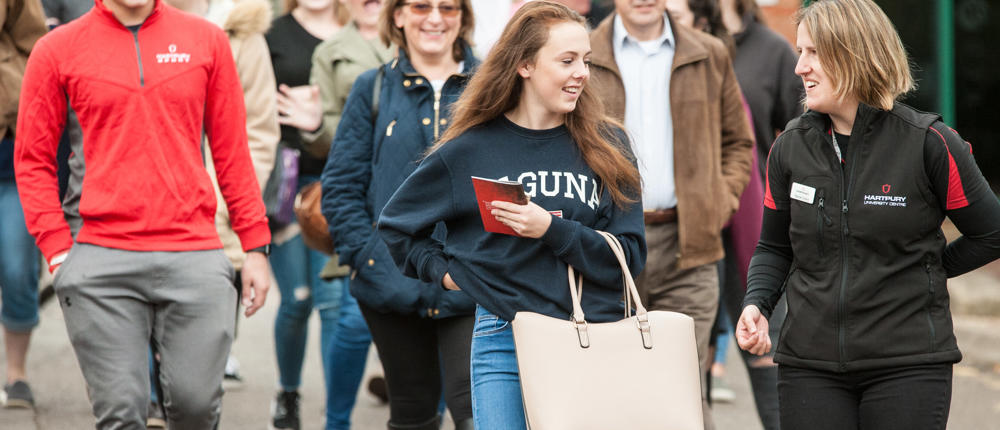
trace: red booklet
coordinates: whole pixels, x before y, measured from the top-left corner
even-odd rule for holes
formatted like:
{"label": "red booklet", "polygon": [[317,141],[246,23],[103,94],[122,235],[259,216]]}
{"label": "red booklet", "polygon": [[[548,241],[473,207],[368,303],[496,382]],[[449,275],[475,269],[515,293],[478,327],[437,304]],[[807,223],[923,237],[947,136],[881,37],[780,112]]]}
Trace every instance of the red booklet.
{"label": "red booklet", "polygon": [[511,235],[521,237],[515,231],[495,218],[491,213],[493,208],[492,201],[505,201],[523,205],[528,203],[528,198],[519,182],[496,180],[471,176],[485,231]]}

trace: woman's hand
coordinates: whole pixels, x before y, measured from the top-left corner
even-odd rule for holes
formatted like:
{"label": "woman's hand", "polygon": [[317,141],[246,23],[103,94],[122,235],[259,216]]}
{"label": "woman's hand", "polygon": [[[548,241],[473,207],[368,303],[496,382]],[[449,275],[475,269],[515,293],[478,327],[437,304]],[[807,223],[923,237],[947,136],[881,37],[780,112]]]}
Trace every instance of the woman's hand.
{"label": "woman's hand", "polygon": [[449,273],[446,273],[442,280],[442,284],[445,289],[453,291],[459,291],[460,287],[454,282]]}
{"label": "woman's hand", "polygon": [[769,334],[769,325],[767,320],[761,313],[759,309],[756,305],[749,305],[744,308],[737,324],[735,336],[738,344],[740,348],[756,355],[762,355],[770,351],[772,344]]}
{"label": "woman's hand", "polygon": [[544,209],[532,202],[529,202],[525,205],[502,201],[491,202],[494,208],[491,213],[497,220],[508,226],[521,236],[532,238],[540,238],[547,230],[551,223],[552,215]]}
{"label": "woman's hand", "polygon": [[289,125],[305,131],[311,132],[317,130],[322,123],[322,107],[318,86],[312,85],[290,87],[282,83],[278,89],[277,98],[278,122],[283,125]]}

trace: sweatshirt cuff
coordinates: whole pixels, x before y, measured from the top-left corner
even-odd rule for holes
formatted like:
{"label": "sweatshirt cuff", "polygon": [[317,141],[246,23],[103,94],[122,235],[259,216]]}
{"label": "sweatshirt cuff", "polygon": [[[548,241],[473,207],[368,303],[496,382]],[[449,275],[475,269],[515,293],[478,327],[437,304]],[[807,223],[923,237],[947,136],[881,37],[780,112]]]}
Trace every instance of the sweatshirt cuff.
{"label": "sweatshirt cuff", "polygon": [[252,249],[264,246],[271,243],[271,235],[270,230],[266,221],[258,223],[240,231],[238,233],[243,251],[247,252]]}
{"label": "sweatshirt cuff", "polygon": [[568,220],[555,216],[551,216],[551,223],[548,229],[540,239],[552,248],[557,256],[563,256],[568,250],[572,241],[577,233],[577,222]]}
{"label": "sweatshirt cuff", "polygon": [[425,265],[426,267],[424,272],[430,278],[425,280],[425,281],[438,286],[444,290],[443,278],[448,272],[448,268],[449,264],[447,260],[441,256],[436,256],[429,259]]}

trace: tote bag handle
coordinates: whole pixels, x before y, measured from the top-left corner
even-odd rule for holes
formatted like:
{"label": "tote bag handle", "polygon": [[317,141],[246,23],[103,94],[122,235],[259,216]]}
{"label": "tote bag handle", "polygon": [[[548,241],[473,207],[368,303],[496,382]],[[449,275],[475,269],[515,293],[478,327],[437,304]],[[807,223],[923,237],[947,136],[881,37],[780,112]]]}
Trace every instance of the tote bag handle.
{"label": "tote bag handle", "polygon": [[[623,276],[623,289],[625,301],[625,318],[632,318],[631,305],[633,301],[636,309],[635,315],[638,328],[645,348],[649,349],[653,348],[649,321],[646,308],[643,306],[633,278],[628,267],[621,244],[613,234],[602,231],[598,231],[609,245],[619,262]],[[586,348],[590,346],[588,327],[581,304],[583,281],[582,275],[577,275],[572,266],[568,266],[568,277],[570,292],[573,303],[573,311],[572,320],[578,333],[581,347]]]}

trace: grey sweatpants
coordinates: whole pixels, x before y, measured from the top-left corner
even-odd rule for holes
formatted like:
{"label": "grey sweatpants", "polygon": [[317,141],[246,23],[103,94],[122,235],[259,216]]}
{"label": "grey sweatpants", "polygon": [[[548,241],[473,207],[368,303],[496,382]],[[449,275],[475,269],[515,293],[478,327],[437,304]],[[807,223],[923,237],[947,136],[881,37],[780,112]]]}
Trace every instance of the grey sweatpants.
{"label": "grey sweatpants", "polygon": [[150,393],[149,346],[153,345],[160,355],[160,383],[163,393],[162,401],[171,429],[212,429],[218,417],[223,392],[221,386],[226,359],[233,339],[236,292],[232,285],[233,269],[222,250],[175,252],[141,252],[113,249],[79,243],[74,245],[68,257],[56,274],[54,285],[64,316],[69,336],[86,382],[98,429],[144,429]]}

